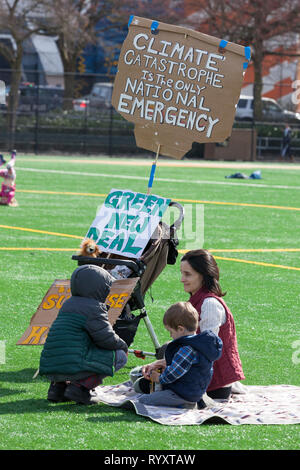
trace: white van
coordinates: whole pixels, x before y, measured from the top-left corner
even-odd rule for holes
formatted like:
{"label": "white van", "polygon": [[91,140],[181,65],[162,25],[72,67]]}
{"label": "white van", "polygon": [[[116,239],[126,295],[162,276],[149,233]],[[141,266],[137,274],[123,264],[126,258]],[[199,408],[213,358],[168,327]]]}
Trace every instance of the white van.
{"label": "white van", "polygon": [[[264,97],[262,97],[262,107],[263,105],[262,114],[262,121],[275,121],[288,122],[293,123],[300,124],[300,114],[289,111],[282,109],[280,105],[273,99]],[[237,105],[236,114],[235,116],[236,120],[249,121],[253,121],[254,96],[240,95],[239,101]]]}
{"label": "white van", "polygon": [[76,111],[85,111],[86,109],[90,111],[96,111],[105,109],[109,109],[111,106],[111,100],[113,88],[113,84],[108,82],[98,82],[93,85],[91,92],[87,95],[81,98],[75,99],[73,101],[73,109]]}

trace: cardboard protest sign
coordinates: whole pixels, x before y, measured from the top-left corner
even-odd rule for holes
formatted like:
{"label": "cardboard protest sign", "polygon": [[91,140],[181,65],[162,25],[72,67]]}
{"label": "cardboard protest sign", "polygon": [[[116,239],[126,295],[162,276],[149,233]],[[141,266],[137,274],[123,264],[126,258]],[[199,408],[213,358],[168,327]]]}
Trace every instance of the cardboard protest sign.
{"label": "cardboard protest sign", "polygon": [[109,322],[113,326],[120,315],[125,306],[129,299],[139,279],[140,278],[128,278],[126,279],[121,279],[113,282],[105,303],[109,306],[108,315]]}
{"label": "cardboard protest sign", "polygon": [[222,142],[230,137],[236,108],[242,85],[244,69],[247,65],[250,58],[250,49],[224,40],[185,28],[158,22],[134,16],[131,20],[127,37],[124,42],[120,54],[117,73],[114,84],[112,103],[116,110],[127,120],[135,123],[135,135],[137,146],[156,152],[159,147],[160,154],[180,159],[191,147],[193,142]]}
{"label": "cardboard protest sign", "polygon": [[172,200],[154,195],[148,195],[127,190],[112,189],[98,212],[85,238],[92,238],[102,251],[117,254],[124,257],[135,258],[140,257],[143,251],[162,217]]}
{"label": "cardboard protest sign", "polygon": [[40,345],[44,344],[50,327],[57,316],[59,310],[65,300],[71,296],[70,291],[70,280],[55,280],[47,292],[37,310],[31,319],[30,324],[22,336],[16,344],[19,345]]}
{"label": "cardboard protest sign", "polygon": [[[19,345],[44,345],[51,325],[56,318],[59,311],[64,301],[70,297],[70,280],[55,280],[47,292],[37,310],[31,319],[30,324],[22,336],[16,344]],[[113,282],[105,303],[109,306],[108,315],[109,322],[113,326],[129,299],[136,285],[139,278],[124,279],[118,280]]]}

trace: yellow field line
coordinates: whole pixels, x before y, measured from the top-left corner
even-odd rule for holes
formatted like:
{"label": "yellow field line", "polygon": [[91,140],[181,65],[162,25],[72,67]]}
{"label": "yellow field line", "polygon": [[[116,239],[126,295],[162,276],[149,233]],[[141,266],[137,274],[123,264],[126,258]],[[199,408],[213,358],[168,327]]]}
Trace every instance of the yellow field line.
{"label": "yellow field line", "polygon": [[[214,256],[215,259],[244,263],[257,265],[269,267],[280,268],[291,270],[295,270],[300,271],[300,267],[292,267],[283,265],[279,265],[275,264],[262,262],[247,260],[225,257],[218,256]],[[181,253],[183,254],[190,250],[178,250],[180,254]],[[287,249],[285,250],[279,250],[282,251],[290,251],[293,249]],[[212,251],[214,250],[210,250],[208,251]],[[300,250],[296,250],[294,251],[298,251]],[[230,250],[233,251],[235,250]]]}
{"label": "yellow field line", "polygon": [[285,206],[269,205],[262,204],[248,203],[227,202],[217,201],[196,200],[188,199],[175,199],[174,197],[173,201],[183,202],[196,203],[208,204],[223,205],[244,206],[248,207],[267,208],[276,209],[289,210],[293,210],[300,211],[300,208],[294,207]]}
{"label": "yellow field line", "polygon": [[75,192],[58,191],[40,190],[33,190],[17,189],[16,192],[30,193],[41,194],[45,194],[64,195],[74,195],[81,196],[100,197],[105,197],[108,195],[106,194],[89,193]]}
{"label": "yellow field line", "polygon": [[[240,259],[215,256],[216,259],[238,262],[257,265],[264,266],[294,270],[300,271],[300,268],[274,264],[255,261],[243,260]],[[47,231],[20,227],[16,227],[4,225],[0,225],[0,228],[5,228],[9,229],[25,231],[52,235],[65,237],[74,238],[82,240],[83,237],[79,237],[79,236],[61,233]],[[215,250],[211,249],[210,251],[229,252],[229,251],[244,252],[267,252],[276,251],[276,252],[283,251],[300,251],[299,249],[247,249],[225,250]],[[30,251],[37,250],[44,251],[46,248],[23,248],[19,247],[15,248],[2,247],[0,250],[4,251],[9,250],[19,251],[24,250]],[[57,249],[49,248],[46,250],[53,251],[74,251],[74,249]],[[177,250],[181,253],[185,253],[189,250]]]}
{"label": "yellow field line", "polygon": [[79,236],[61,233],[54,232],[28,228],[11,226],[4,225],[0,225],[0,228],[3,228],[17,230],[26,231],[35,233],[39,233],[51,235],[66,237],[79,239],[81,240],[84,238],[81,236]]}
{"label": "yellow field line", "polygon": [[47,247],[43,248],[37,247],[31,248],[33,247],[0,247],[0,251],[61,251],[70,252],[70,251],[74,252],[78,250],[78,247],[74,248],[51,248]]}
{"label": "yellow field line", "polygon": [[208,251],[213,252],[225,253],[226,252],[246,253],[248,252],[251,253],[259,253],[278,252],[300,252],[300,248],[275,248],[273,249],[208,249]]}
{"label": "yellow field line", "polygon": [[[300,208],[295,207],[283,206],[272,205],[249,203],[226,202],[220,201],[216,201],[198,200],[190,199],[174,198],[173,201],[182,202],[194,203],[201,204],[226,205],[262,208],[278,209],[283,210],[291,210],[300,211]],[[69,195],[81,196],[96,197],[106,197],[108,194],[96,193],[92,193],[70,192],[57,191],[37,190],[23,190],[17,189],[17,192],[29,193],[42,194],[46,194]]]}
{"label": "yellow field line", "polygon": [[294,267],[282,265],[279,265],[268,263],[253,261],[239,259],[223,257],[215,256],[216,259],[224,260],[250,264],[277,268],[281,268],[285,269],[292,270],[300,271],[300,268],[298,267]]}
{"label": "yellow field line", "polygon": [[[300,252],[300,248],[281,248],[277,249],[208,249],[209,252],[216,253],[257,253],[288,252]],[[0,247],[1,251],[11,250],[12,251],[35,251],[33,250],[42,251],[73,251],[78,249],[78,247],[74,248],[61,248],[39,247]],[[181,255],[185,253],[190,250],[178,250]]]}

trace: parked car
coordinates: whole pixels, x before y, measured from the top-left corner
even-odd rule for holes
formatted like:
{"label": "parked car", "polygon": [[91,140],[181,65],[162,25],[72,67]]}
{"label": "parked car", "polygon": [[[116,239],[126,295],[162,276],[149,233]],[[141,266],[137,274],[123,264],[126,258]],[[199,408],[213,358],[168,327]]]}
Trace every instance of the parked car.
{"label": "parked car", "polygon": [[93,85],[91,92],[89,94],[77,99],[73,99],[73,109],[76,111],[89,111],[93,112],[98,110],[109,109],[111,105],[111,100],[113,88],[113,84],[105,82],[98,82]]}
{"label": "parked car", "polygon": [[[22,83],[19,88],[19,93],[18,112],[22,112],[27,113],[35,112],[37,109],[41,112],[45,112],[62,107],[64,91],[63,88],[58,87],[46,86],[38,86],[34,84],[30,83]],[[3,106],[7,109],[9,93],[10,93],[10,86],[6,86],[6,104]]]}
{"label": "parked car", "polygon": [[[275,100],[270,98],[262,97],[262,114],[263,120],[270,121],[277,121],[294,123],[296,124],[300,124],[300,113],[296,113],[283,109]],[[253,121],[254,96],[241,95],[238,103],[235,116],[237,120],[248,121]]]}

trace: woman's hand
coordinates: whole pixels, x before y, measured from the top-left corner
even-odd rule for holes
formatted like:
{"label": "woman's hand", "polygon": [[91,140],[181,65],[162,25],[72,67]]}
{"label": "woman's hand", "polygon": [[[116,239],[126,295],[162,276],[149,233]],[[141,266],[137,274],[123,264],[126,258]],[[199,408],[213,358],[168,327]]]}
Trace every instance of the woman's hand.
{"label": "woman's hand", "polygon": [[142,371],[143,376],[148,380],[150,380],[152,371],[154,371],[161,368],[163,371],[166,367],[166,363],[165,359],[161,359],[147,365],[143,366]]}

